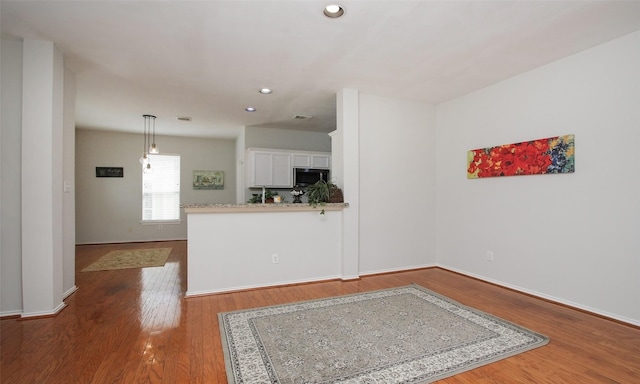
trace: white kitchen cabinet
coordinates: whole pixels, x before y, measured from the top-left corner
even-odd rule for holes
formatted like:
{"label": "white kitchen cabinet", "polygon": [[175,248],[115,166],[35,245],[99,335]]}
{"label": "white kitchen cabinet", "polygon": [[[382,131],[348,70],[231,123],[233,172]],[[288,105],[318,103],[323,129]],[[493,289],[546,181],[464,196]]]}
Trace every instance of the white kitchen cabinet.
{"label": "white kitchen cabinet", "polygon": [[330,153],[322,152],[308,152],[289,150],[282,150],[263,148],[248,148],[246,152],[246,187],[251,188],[259,187],[280,188],[288,188],[293,187],[293,168],[309,168],[330,169],[331,157]]}
{"label": "white kitchen cabinet", "polygon": [[311,166],[311,155],[309,154],[299,153],[295,153],[293,154],[292,155],[292,159],[293,167],[308,168],[312,167]]}
{"label": "white kitchen cabinet", "polygon": [[292,187],[293,183],[291,160],[291,155],[288,153],[274,153],[272,158],[273,168],[273,186]]}
{"label": "white kitchen cabinet", "polygon": [[293,167],[306,168],[313,168],[330,169],[330,155],[326,154],[299,153],[298,153],[292,153],[292,161]]}
{"label": "white kitchen cabinet", "polygon": [[311,154],[311,168],[318,168],[329,169],[330,167],[330,161],[331,155]]}
{"label": "white kitchen cabinet", "polygon": [[247,150],[247,187],[256,187],[289,188],[293,186],[292,175],[291,153],[279,152],[261,151]]}

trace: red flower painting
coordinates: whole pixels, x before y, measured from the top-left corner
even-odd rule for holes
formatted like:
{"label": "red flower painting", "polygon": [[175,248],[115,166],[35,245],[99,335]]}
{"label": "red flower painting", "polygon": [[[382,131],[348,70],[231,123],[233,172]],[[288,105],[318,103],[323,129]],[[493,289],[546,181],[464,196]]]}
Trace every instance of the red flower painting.
{"label": "red flower painting", "polygon": [[468,166],[467,173],[467,178],[480,178],[504,176],[529,175],[557,173],[573,173],[575,169],[574,148],[574,135],[566,135],[535,140],[468,151],[468,157],[467,162]]}

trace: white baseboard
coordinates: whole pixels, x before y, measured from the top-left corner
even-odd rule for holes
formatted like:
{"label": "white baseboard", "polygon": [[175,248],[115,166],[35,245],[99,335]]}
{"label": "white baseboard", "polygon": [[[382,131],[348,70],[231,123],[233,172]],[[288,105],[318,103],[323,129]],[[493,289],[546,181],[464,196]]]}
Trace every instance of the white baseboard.
{"label": "white baseboard", "polygon": [[[66,303],[61,303],[54,311],[50,312],[38,312],[27,314],[23,314],[22,310],[6,311],[0,312],[0,317],[20,316],[22,318],[34,317],[55,315],[61,311],[62,309],[66,307]],[[63,295],[63,301],[78,290],[78,287],[74,285],[73,287],[66,291]]]}
{"label": "white baseboard", "polygon": [[63,300],[64,300],[70,296],[71,294],[75,293],[78,289],[78,287],[74,285],[73,287],[66,291],[63,295]]}
{"label": "white baseboard", "polygon": [[20,317],[24,319],[26,318],[39,317],[49,316],[53,316],[57,315],[60,311],[66,307],[66,303],[62,302],[55,308],[51,311],[42,311],[26,313],[23,312]]}
{"label": "white baseboard", "polygon": [[115,240],[106,241],[92,242],[76,242],[76,245],[96,245],[117,244],[140,243],[165,242],[174,241],[187,241],[187,238],[179,238],[177,239],[157,239],[135,240],[119,240],[121,241]]}
{"label": "white baseboard", "polygon": [[337,276],[330,276],[318,277],[310,279],[293,280],[276,282],[265,284],[246,285],[244,286],[230,287],[218,289],[202,291],[188,291],[184,294],[186,298],[216,294],[225,293],[248,290],[260,288],[264,288],[280,286],[299,284],[323,281],[332,280],[338,279],[343,277],[335,275]]}
{"label": "white baseboard", "polygon": [[608,318],[636,326],[640,326],[640,321],[630,318],[598,309],[546,294],[507,283],[480,275],[445,265],[439,264],[438,267],[448,270],[483,281],[524,293],[553,302],[557,303],[588,312]]}
{"label": "white baseboard", "polygon": [[8,317],[19,316],[23,313],[22,312],[21,310],[11,310],[9,311],[4,311],[0,312],[0,318]]}
{"label": "white baseboard", "polygon": [[422,264],[424,265],[405,266],[386,269],[375,270],[371,271],[361,272],[359,276],[365,276],[381,274],[389,273],[402,272],[421,269],[437,267],[437,264]]}

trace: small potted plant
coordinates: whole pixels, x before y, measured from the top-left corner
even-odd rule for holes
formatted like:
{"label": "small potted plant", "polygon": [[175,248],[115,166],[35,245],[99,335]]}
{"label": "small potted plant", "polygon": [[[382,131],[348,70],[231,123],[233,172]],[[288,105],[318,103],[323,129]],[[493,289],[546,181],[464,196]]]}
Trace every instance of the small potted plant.
{"label": "small potted plant", "polygon": [[[264,202],[267,203],[274,203],[274,200],[275,196],[279,196],[277,191],[265,190],[264,197]],[[252,194],[252,196],[248,201],[248,203],[254,204],[258,204],[262,203],[262,193],[258,193],[260,194]]]}
{"label": "small potted plant", "polygon": [[278,196],[278,192],[276,191],[266,190],[265,193],[265,203],[274,203],[274,200],[275,196]]}

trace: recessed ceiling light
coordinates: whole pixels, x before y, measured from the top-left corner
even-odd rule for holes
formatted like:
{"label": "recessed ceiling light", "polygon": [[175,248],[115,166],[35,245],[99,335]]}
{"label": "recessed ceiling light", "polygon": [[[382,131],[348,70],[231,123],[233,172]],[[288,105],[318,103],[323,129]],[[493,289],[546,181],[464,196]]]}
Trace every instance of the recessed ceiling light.
{"label": "recessed ceiling light", "polygon": [[332,18],[336,18],[341,17],[344,13],[345,12],[343,7],[335,4],[330,4],[332,5],[328,5],[324,8],[323,12],[326,17]]}
{"label": "recessed ceiling light", "polygon": [[246,106],[245,111],[250,112],[255,112],[256,110],[256,108],[252,107],[247,107]]}
{"label": "recessed ceiling light", "polygon": [[264,94],[271,94],[273,91],[269,88],[261,88],[259,91],[259,93]]}

